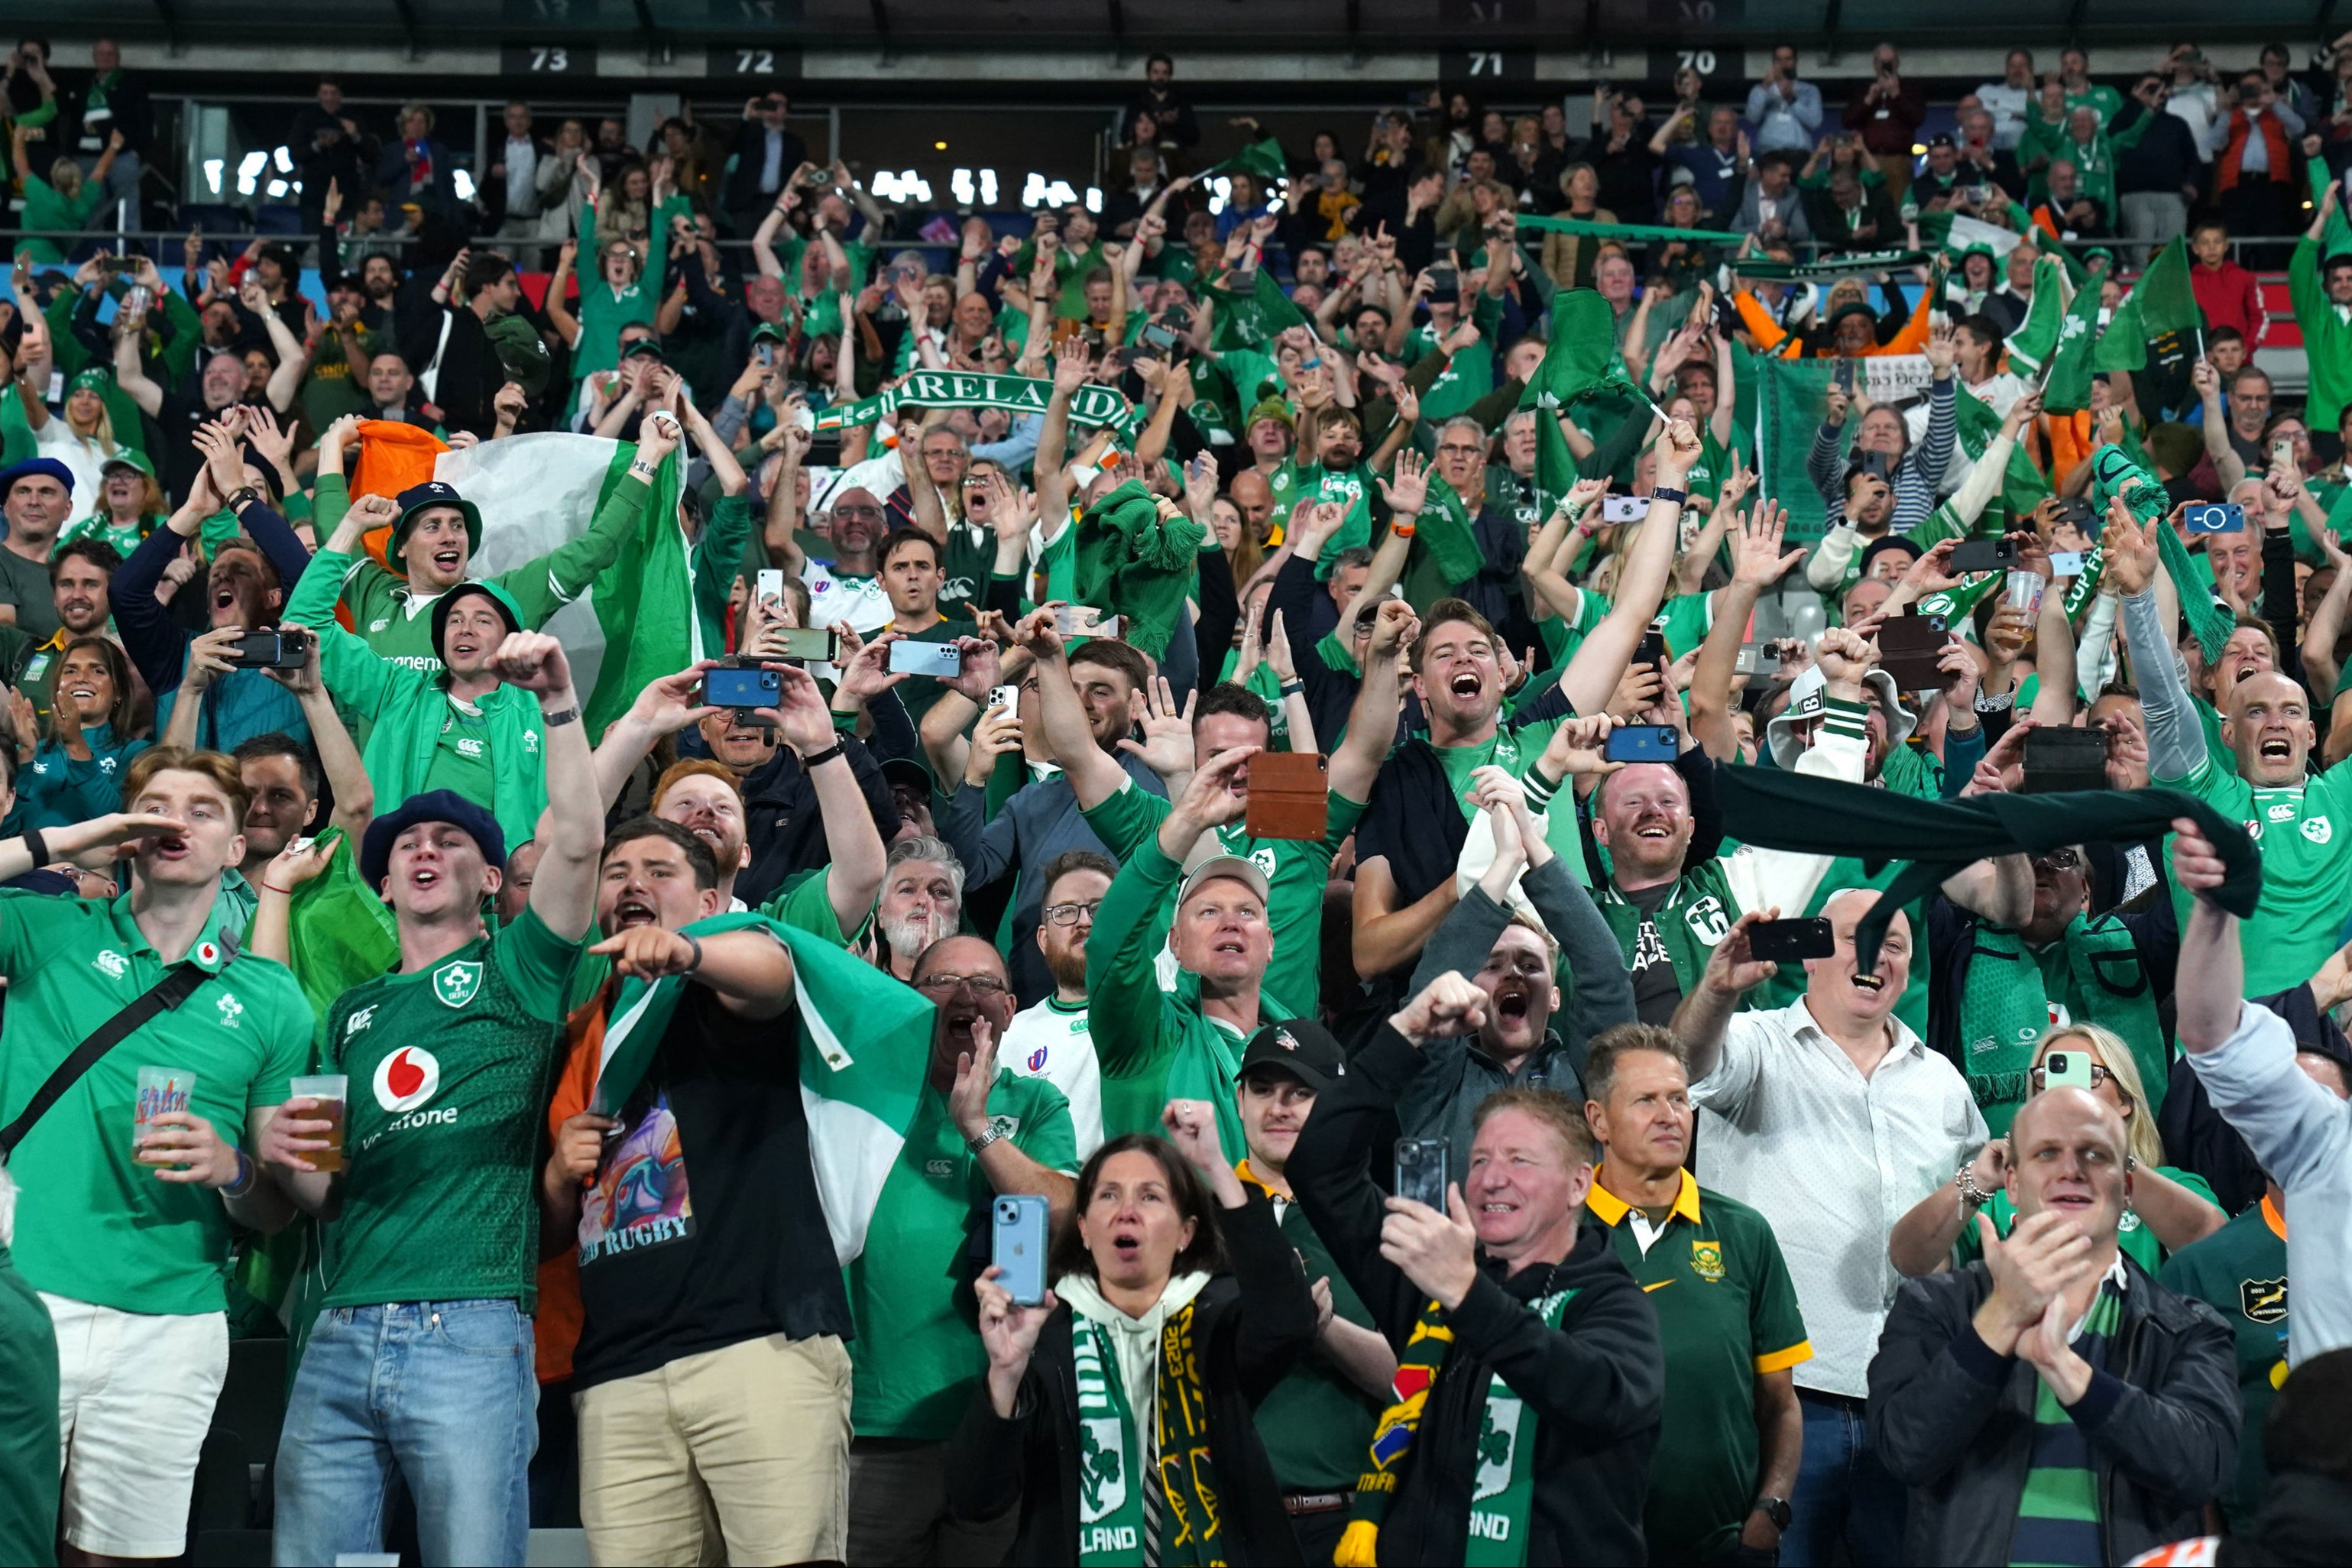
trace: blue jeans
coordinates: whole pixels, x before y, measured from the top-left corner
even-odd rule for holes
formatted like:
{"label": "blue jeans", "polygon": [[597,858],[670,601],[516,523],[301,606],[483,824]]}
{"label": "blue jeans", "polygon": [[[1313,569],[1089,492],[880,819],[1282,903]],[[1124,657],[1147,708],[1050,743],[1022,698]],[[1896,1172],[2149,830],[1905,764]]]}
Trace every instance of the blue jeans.
{"label": "blue jeans", "polygon": [[537,1439],[533,1326],[512,1300],[471,1300],[329,1309],[316,1321],[290,1394],[277,1460],[274,1559],[278,1565],[332,1563],[339,1552],[382,1552],[387,1502],[396,1476],[415,1500],[421,1557],[425,1563],[522,1564],[529,1531],[528,1468]]}
{"label": "blue jeans", "polygon": [[1859,1405],[1799,1389],[1804,1436],[1801,1468],[1791,1499],[1791,1524],[1780,1540],[1780,1561],[1784,1568],[1812,1568],[1831,1563],[1838,1540],[1843,1538],[1855,1568],[1885,1568],[1903,1562],[1907,1493],[1876,1458]]}

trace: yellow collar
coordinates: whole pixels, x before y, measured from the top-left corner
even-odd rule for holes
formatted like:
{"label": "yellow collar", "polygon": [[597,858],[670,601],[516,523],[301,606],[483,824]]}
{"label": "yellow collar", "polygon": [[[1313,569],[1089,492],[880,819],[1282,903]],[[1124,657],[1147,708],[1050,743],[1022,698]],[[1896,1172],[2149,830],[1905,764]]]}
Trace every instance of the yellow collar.
{"label": "yellow collar", "polygon": [[[1601,1184],[1597,1175],[1588,1195],[1585,1206],[1606,1225],[1614,1227],[1622,1222],[1633,1206]],[[1696,1226],[1700,1222],[1699,1188],[1686,1167],[1680,1173],[1681,1184],[1668,1218],[1682,1217]]]}
{"label": "yellow collar", "polygon": [[1249,1163],[1246,1158],[1235,1164],[1235,1173],[1238,1178],[1246,1184],[1256,1187],[1270,1199],[1277,1197],[1277,1194],[1251,1170]]}

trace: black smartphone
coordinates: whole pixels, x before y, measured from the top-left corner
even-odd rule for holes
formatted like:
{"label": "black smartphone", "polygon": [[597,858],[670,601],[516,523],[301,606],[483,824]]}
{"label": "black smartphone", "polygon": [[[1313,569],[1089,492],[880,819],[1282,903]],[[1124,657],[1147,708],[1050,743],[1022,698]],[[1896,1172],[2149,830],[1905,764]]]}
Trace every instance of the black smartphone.
{"label": "black smartphone", "polygon": [[2003,537],[1999,539],[1964,541],[1953,552],[1948,564],[1953,573],[2008,571],[2018,559],[2017,541]]}
{"label": "black smartphone", "polygon": [[1633,662],[1633,667],[1653,668],[1668,658],[1667,646],[1662,632],[1654,628],[1643,633],[1637,645]]}
{"label": "black smartphone", "polygon": [[1824,918],[1765,921],[1748,928],[1749,951],[1757,960],[1779,963],[1828,957],[1835,952],[1835,941],[1830,921]]}
{"label": "black smartphone", "polygon": [[1840,358],[1834,374],[1834,383],[1839,389],[1850,397],[1854,388],[1854,362],[1850,358]]}
{"label": "black smartphone", "polygon": [[2105,770],[2108,742],[2105,731],[2095,729],[2052,726],[2033,728],[2024,738],[2021,794],[2038,794],[2100,790],[2110,787]]}
{"label": "black smartphone", "polygon": [[703,684],[703,702],[708,705],[741,710],[773,707],[781,696],[782,681],[781,672],[756,667],[724,666],[706,670]]}
{"label": "black smartphone", "polygon": [[1890,482],[1894,462],[1888,454],[1874,450],[1865,450],[1856,454],[1856,467],[1859,471]]}
{"label": "black smartphone", "polygon": [[283,630],[262,630],[247,633],[227,651],[228,661],[240,668],[291,669],[303,668],[309,661],[315,641],[312,632],[297,628]]}
{"label": "black smartphone", "polygon": [[1395,1142],[1392,1195],[1423,1203],[1443,1214],[1446,1212],[1450,1145],[1445,1139],[1401,1138]]}
{"label": "black smartphone", "polygon": [[1165,358],[1173,351],[1179,340],[1177,332],[1165,326],[1154,323],[1146,325],[1139,333],[1139,349],[1152,351],[1142,357]]}

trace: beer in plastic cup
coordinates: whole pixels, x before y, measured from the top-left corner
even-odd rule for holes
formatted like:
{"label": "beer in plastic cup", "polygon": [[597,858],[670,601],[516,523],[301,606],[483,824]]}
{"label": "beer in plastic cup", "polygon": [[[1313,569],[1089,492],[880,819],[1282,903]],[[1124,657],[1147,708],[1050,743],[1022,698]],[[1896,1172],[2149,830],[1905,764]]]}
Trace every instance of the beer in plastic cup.
{"label": "beer in plastic cup", "polygon": [[2030,616],[2037,614],[2044,593],[2045,582],[2038,572],[2028,570],[2011,570],[2007,574],[2006,595],[2010,607],[2022,611]]}
{"label": "beer in plastic cup", "polygon": [[148,1136],[153,1119],[165,1113],[191,1111],[195,1075],[184,1070],[157,1066],[141,1066],[137,1075],[137,1098],[134,1112],[134,1148]]}
{"label": "beer in plastic cup", "polygon": [[298,1120],[326,1120],[331,1124],[325,1135],[330,1146],[327,1150],[311,1152],[307,1157],[315,1170],[322,1173],[343,1170],[344,1135],[348,1079],[346,1075],[317,1075],[293,1078],[290,1081],[291,1097],[315,1100],[321,1103],[299,1114]]}

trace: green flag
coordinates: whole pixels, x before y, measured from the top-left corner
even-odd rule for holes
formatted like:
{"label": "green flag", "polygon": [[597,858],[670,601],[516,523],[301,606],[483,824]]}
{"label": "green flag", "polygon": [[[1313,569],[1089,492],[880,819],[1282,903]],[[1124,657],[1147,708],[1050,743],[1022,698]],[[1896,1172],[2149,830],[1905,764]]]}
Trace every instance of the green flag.
{"label": "green flag", "polygon": [[297,889],[289,903],[290,966],[318,1017],[324,1021],[334,1001],[351,987],[389,973],[399,963],[400,952],[394,918],[378,893],[365,885],[357,868],[353,850],[338,827],[320,836],[320,843],[332,846],[326,870]]}
{"label": "green flag", "polygon": [[2027,377],[2039,376],[2057,345],[2065,305],[2062,268],[2046,254],[2037,260],[2028,314],[2017,331],[2010,335],[2006,348],[2013,369]]}
{"label": "green flag", "polygon": [[1288,174],[1287,163],[1277,138],[1268,137],[1245,146],[1236,153],[1204,171],[1199,178],[1204,180],[1222,174],[1239,173],[1250,174],[1263,185],[1286,181]]}
{"label": "green flag", "polygon": [[[1971,462],[1981,460],[2001,429],[2002,418],[1990,405],[1963,389],[1958,389],[1954,398],[1957,444]],[[2021,442],[2011,446],[2000,499],[2011,519],[2022,519],[2051,491],[2049,483]],[[1980,521],[1979,532],[1991,532]]]}
{"label": "green flag", "polygon": [[2099,279],[2095,276],[2078,289],[2060,321],[2057,342],[2052,353],[2043,389],[2044,408],[2051,413],[2074,413],[2087,409],[2090,404],[2100,299]]}
{"label": "green flag", "polygon": [[2095,363],[2097,369],[2136,371],[2146,368],[2150,345],[2158,340],[2202,328],[2203,318],[2193,293],[2184,240],[2177,237],[2156,254],[2126,300],[2114,312],[2097,345]]}
{"label": "green flag", "polygon": [[1581,289],[1559,292],[1553,300],[1551,337],[1540,366],[1524,390],[1518,405],[1522,408],[1549,406],[1561,409],[1604,382],[1615,353],[1613,312],[1609,301],[1594,289]]}
{"label": "green flag", "polygon": [[1279,287],[1269,269],[1261,267],[1254,271],[1251,289],[1246,295],[1219,284],[1204,284],[1202,291],[1215,301],[1213,341],[1219,353],[1264,348],[1288,327],[1306,325],[1306,318]]}
{"label": "green flag", "polygon": [[[1419,610],[1454,594],[1486,563],[1484,554],[1475,539],[1466,505],[1447,481],[1433,471],[1428,476],[1428,496],[1418,519],[1402,581],[1407,601]],[[1559,437],[1557,418],[1538,412],[1538,490],[1541,487],[1541,426],[1548,419],[1564,452],[1566,441]]]}
{"label": "green flag", "polygon": [[[928,1070],[934,1009],[929,1002],[878,968],[814,935],[750,911],[713,917],[681,929],[701,939],[746,929],[766,930],[790,950],[793,961],[798,1070],[814,1174],[840,1264],[845,1266],[863,1250],[875,1204],[898,1159],[920,1098]],[[613,1004],[593,1106],[604,1114],[616,1113],[645,1077],[688,979],[674,975],[653,983],[626,979]]]}
{"label": "green flag", "polygon": [[1788,510],[1788,537],[1791,542],[1819,539],[1826,524],[1826,507],[1806,468],[1813,438],[1826,416],[1828,393],[1837,375],[1837,361],[1825,359],[1791,359],[1755,353],[1735,345],[1735,425],[1756,435],[1759,500],[1768,499]]}
{"label": "green flag", "polygon": [[[624,713],[650,681],[685,668],[702,655],[693,595],[690,549],[677,516],[683,459],[675,450],[661,464],[640,517],[638,533],[593,584],[585,598],[602,633],[604,649],[593,690],[584,698],[586,732],[596,736]],[[619,483],[637,451],[633,444],[617,444],[605,489]]]}

